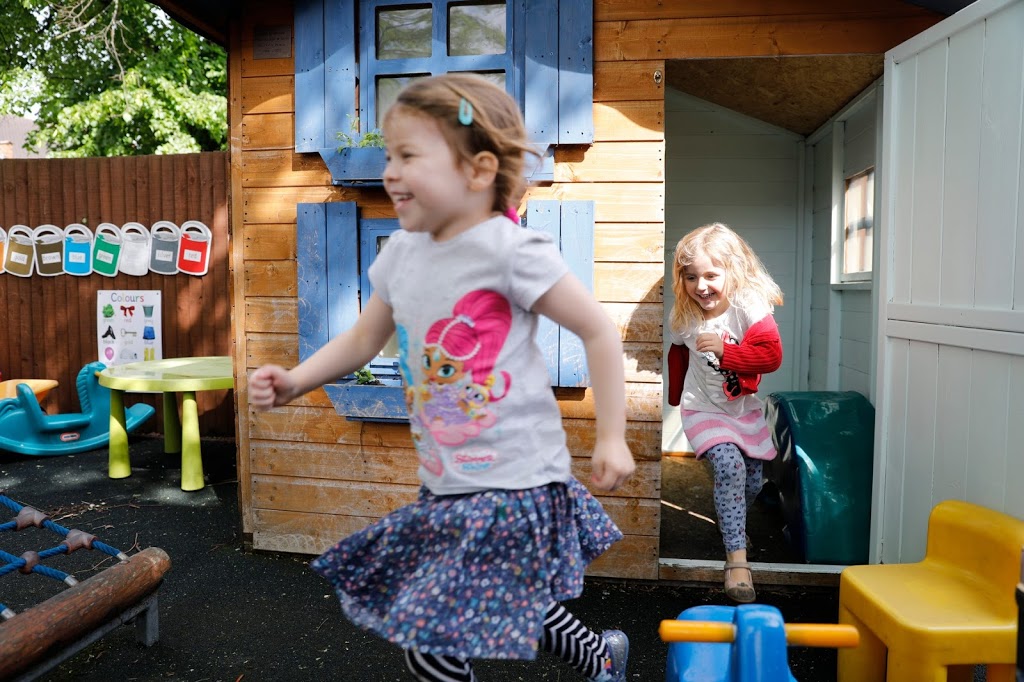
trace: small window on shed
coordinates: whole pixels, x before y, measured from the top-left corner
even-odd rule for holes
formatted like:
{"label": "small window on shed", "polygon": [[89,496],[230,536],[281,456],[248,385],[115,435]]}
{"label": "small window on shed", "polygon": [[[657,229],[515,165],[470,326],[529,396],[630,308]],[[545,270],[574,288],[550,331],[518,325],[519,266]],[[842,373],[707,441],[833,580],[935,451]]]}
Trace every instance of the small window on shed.
{"label": "small window on shed", "polygon": [[843,281],[869,280],[872,270],[874,191],[875,172],[872,168],[847,178],[845,182],[844,205]]}

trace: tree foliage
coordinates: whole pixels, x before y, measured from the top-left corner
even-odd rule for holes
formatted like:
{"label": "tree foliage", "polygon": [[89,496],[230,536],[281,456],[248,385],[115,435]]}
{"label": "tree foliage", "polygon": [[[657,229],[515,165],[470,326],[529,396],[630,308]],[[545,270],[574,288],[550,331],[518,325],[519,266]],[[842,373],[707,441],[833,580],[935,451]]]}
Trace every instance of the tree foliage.
{"label": "tree foliage", "polygon": [[31,147],[44,148],[53,157],[70,157],[186,153],[227,148],[226,57],[223,49],[174,22],[159,8],[145,0],[68,0],[52,3],[30,0],[0,0],[4,20],[0,24],[0,113],[33,117],[38,124],[26,143]]}

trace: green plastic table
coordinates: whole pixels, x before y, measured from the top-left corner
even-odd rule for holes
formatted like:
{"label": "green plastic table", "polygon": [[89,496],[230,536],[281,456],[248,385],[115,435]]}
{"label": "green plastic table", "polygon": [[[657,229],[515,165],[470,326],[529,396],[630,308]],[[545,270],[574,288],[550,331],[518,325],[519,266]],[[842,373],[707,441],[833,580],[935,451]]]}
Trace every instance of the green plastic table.
{"label": "green plastic table", "polygon": [[[209,356],[161,359],[111,366],[101,371],[98,376],[99,383],[111,389],[110,410],[110,431],[108,477],[116,479],[130,477],[131,471],[123,396],[124,392],[162,392],[166,453],[181,452],[182,462],[181,489],[187,491],[201,490],[205,485],[201,453],[196,392],[201,391],[234,388],[234,378],[230,356]],[[176,393],[182,394],[182,413],[179,421]]]}

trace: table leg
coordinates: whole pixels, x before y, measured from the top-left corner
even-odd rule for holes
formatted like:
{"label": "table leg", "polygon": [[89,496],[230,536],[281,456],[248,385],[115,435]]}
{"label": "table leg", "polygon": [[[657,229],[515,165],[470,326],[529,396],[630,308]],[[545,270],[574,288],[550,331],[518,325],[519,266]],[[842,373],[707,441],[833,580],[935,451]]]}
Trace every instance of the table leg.
{"label": "table leg", "polygon": [[190,491],[201,490],[204,486],[204,477],[201,452],[196,395],[194,391],[184,391],[182,395],[182,427],[181,431],[182,473],[182,479],[181,486],[182,490]]}
{"label": "table leg", "polygon": [[181,423],[179,419],[176,394],[173,392],[164,392],[162,402],[165,437],[164,453],[169,454],[175,454],[181,452]]}
{"label": "table leg", "polygon": [[124,395],[123,391],[115,389],[110,389],[110,398],[109,439],[108,476],[113,479],[125,478],[131,476],[131,470],[125,412],[123,399]]}

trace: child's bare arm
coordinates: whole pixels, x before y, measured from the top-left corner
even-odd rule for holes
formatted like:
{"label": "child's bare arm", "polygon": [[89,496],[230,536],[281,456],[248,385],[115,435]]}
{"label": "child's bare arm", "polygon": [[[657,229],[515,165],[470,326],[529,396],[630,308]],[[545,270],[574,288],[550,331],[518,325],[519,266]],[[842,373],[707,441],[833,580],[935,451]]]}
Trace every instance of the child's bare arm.
{"label": "child's bare arm", "polygon": [[562,278],[535,303],[533,310],[575,333],[584,343],[595,403],[597,437],[592,460],[592,482],[598,489],[613,490],[623,484],[635,470],[635,464],[625,439],[625,399],[622,343],[618,330],[598,303],[575,276],[568,274]]}
{"label": "child's bare arm", "polygon": [[352,328],[336,336],[302,363],[290,370],[274,365],[263,366],[254,372],[249,381],[249,401],[256,409],[263,410],[286,404],[309,391],[331,381],[336,380],[362,367],[379,352],[395,329],[391,308],[373,294]]}

